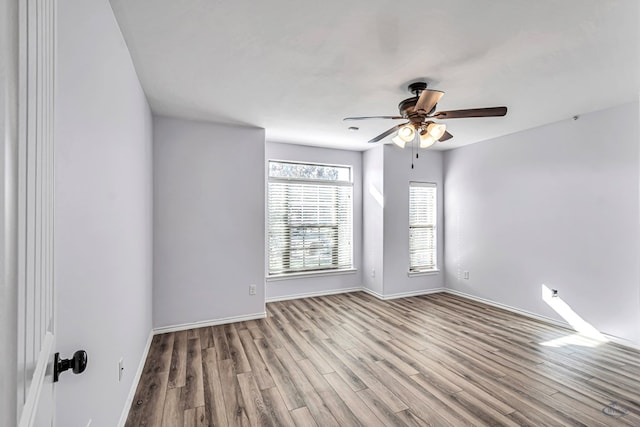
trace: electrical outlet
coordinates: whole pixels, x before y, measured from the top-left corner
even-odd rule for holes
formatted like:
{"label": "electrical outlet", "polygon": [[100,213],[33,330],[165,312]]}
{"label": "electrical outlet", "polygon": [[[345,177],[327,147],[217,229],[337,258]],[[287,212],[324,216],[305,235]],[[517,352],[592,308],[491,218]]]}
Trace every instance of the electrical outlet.
{"label": "electrical outlet", "polygon": [[468,280],[470,275],[469,276],[469,271],[464,271],[463,274],[463,278]]}
{"label": "electrical outlet", "polygon": [[371,277],[374,278],[375,278],[375,270],[373,267],[371,270]]}
{"label": "electrical outlet", "polygon": [[252,295],[256,295],[257,289],[256,285],[254,284],[253,284],[249,286],[249,294]]}
{"label": "electrical outlet", "polygon": [[118,362],[118,382],[121,382],[124,374],[124,365],[123,358],[119,358],[121,359]]}

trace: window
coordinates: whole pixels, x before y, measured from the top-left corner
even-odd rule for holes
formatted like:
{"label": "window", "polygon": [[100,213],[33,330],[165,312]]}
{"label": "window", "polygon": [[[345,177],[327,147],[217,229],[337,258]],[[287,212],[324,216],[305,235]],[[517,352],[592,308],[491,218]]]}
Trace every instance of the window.
{"label": "window", "polygon": [[410,182],[409,219],[409,240],[410,272],[423,272],[437,269],[436,258],[436,241],[437,237],[436,227],[437,209],[436,205],[437,193],[436,184],[432,183]]}
{"label": "window", "polygon": [[294,163],[269,161],[268,198],[268,227],[269,275],[348,269],[353,268],[352,255],[352,190],[351,168],[346,166]]}

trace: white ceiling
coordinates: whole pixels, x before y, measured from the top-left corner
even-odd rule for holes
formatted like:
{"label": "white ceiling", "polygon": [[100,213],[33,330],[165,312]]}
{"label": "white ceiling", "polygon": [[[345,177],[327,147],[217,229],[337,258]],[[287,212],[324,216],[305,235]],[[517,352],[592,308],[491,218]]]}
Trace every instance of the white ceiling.
{"label": "white ceiling", "polygon": [[[267,140],[361,150],[369,148],[368,140],[395,124],[391,121],[342,122],[345,116],[397,114],[397,102],[412,96],[405,90],[408,82],[425,79],[431,88],[446,91],[437,109],[444,110],[506,105],[510,109],[506,118],[456,119],[445,121],[454,139],[436,144],[441,149],[456,147],[639,99],[639,8],[637,0],[349,0],[299,1],[288,0],[110,0],[154,114],[261,127],[266,128]],[[347,127],[355,124],[361,130],[349,133]]]}

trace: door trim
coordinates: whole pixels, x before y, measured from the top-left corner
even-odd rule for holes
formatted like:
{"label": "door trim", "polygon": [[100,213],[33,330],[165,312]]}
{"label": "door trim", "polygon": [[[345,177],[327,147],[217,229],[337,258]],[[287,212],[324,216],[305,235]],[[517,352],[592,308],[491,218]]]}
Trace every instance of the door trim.
{"label": "door trim", "polygon": [[34,381],[31,385],[23,409],[23,416],[20,421],[19,427],[29,427],[33,425],[34,418],[43,387],[45,376],[52,375],[52,364],[49,356],[53,349],[54,341],[54,336],[48,331],[44,338],[43,342],[34,373],[33,377]]}

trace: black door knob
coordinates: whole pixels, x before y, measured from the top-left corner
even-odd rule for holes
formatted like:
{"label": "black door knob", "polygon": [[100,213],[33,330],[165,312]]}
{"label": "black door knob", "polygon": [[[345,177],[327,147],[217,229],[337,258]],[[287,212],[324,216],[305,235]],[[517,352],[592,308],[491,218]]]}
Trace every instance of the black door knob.
{"label": "black door knob", "polygon": [[53,382],[57,382],[61,373],[71,368],[74,374],[79,374],[83,372],[86,368],[88,359],[86,351],[80,350],[76,351],[71,359],[60,359],[59,353],[55,353],[54,360],[54,375]]}

